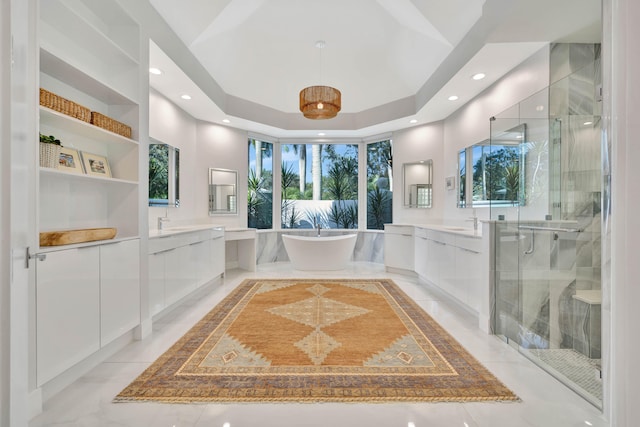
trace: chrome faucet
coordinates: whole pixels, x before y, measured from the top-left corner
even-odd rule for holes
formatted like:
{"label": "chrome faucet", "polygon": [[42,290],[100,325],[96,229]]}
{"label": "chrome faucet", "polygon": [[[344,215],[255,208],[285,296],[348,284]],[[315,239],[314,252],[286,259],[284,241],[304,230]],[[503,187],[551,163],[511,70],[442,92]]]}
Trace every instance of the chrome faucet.
{"label": "chrome faucet", "polygon": [[164,228],[165,223],[170,221],[171,220],[167,217],[158,217],[157,222],[157,226],[158,230],[163,230]]}
{"label": "chrome faucet", "polygon": [[321,226],[319,222],[316,225],[317,233],[317,237],[320,237],[320,234]]}

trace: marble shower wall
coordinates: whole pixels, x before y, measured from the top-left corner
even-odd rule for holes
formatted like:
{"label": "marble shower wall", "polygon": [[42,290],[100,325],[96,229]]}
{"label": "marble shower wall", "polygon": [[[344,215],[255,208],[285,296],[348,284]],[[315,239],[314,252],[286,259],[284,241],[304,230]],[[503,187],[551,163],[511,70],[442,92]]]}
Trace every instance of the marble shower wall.
{"label": "marble shower wall", "polygon": [[561,347],[574,349],[593,358],[600,358],[600,304],[587,304],[574,298],[576,291],[589,290],[601,290],[601,208],[602,186],[601,123],[602,104],[600,100],[600,90],[602,82],[600,44],[556,44],[551,47],[551,63],[550,110],[551,118],[560,123],[559,130],[561,143],[560,150],[560,192],[561,196],[560,215],[563,220],[576,221],[582,232],[576,235],[576,282],[563,291],[559,304],[567,310],[572,308],[572,314],[561,318],[560,328],[564,331]]}

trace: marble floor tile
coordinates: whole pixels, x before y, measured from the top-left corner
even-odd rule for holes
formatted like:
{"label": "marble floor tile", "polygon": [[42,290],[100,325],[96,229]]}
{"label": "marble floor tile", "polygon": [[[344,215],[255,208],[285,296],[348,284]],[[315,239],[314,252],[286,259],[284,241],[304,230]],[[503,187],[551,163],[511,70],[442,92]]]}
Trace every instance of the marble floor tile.
{"label": "marble floor tile", "polygon": [[[609,425],[603,418],[600,411],[498,338],[486,334],[477,328],[477,318],[436,289],[413,278],[385,272],[383,265],[355,262],[344,271],[315,273],[291,270],[289,263],[262,264],[254,273],[230,270],[221,281],[204,287],[171,311],[154,320],[152,335],[145,340],[133,342],[46,402],[43,413],[31,420],[30,427],[58,426],[119,427],[163,426],[172,427],[360,427],[580,427],[584,426],[605,427]],[[293,404],[202,404],[112,403],[113,397],[177,340],[216,304],[245,278],[267,278],[291,277],[302,278],[316,277],[329,278],[391,278],[426,311],[446,329],[486,367],[521,398],[521,402],[422,403],[418,404],[398,403],[371,404],[349,403]]]}

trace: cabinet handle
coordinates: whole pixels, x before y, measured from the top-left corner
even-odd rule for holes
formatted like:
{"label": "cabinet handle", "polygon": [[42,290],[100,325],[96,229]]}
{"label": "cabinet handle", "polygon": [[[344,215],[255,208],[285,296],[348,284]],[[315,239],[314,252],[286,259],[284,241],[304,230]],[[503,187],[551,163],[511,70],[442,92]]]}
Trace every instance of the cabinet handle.
{"label": "cabinet handle", "polygon": [[174,248],[169,248],[171,249],[167,249],[157,252],[152,253],[149,255],[156,255],[168,252],[173,251],[176,249]]}
{"label": "cabinet handle", "polygon": [[440,242],[435,240],[431,240],[436,244],[437,244],[441,246],[446,246],[446,243]]}
{"label": "cabinet handle", "polygon": [[480,254],[480,252],[472,250],[465,248],[459,247],[459,249],[461,249],[463,251],[475,254]]}
{"label": "cabinet handle", "polygon": [[225,237],[223,236],[216,236],[218,237],[214,237],[210,240],[217,240]]}

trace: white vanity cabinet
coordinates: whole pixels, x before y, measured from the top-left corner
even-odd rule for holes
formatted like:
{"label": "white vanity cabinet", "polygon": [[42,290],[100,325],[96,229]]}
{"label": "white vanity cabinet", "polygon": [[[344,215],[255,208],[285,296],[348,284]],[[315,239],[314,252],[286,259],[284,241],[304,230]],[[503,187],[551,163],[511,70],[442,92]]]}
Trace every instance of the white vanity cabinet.
{"label": "white vanity cabinet", "polygon": [[140,324],[140,247],[138,238],[99,246],[100,254],[100,342],[103,347]]}
{"label": "white vanity cabinet", "polygon": [[170,251],[165,252],[165,307],[169,306],[182,298],[194,290],[196,285],[195,276],[190,262],[191,248],[187,245],[177,247]]}
{"label": "white vanity cabinet", "polygon": [[457,287],[461,291],[455,296],[474,310],[479,312],[480,308],[480,296],[484,281],[482,275],[483,274],[482,263],[483,262],[481,240],[462,236],[456,236],[456,250],[455,261],[456,279]]}
{"label": "white vanity cabinet", "polygon": [[206,263],[208,267],[208,271],[207,271],[209,279],[225,274],[225,261],[226,257],[225,234],[222,230],[213,230],[211,238],[208,243],[209,245],[209,258]]}
{"label": "white vanity cabinet", "polygon": [[100,349],[100,255],[98,246],[79,248],[46,253],[46,259],[37,261],[36,272],[36,349],[37,385],[41,386],[96,351]]}
{"label": "white vanity cabinet", "polygon": [[154,316],[165,308],[165,256],[166,252],[173,251],[173,249],[166,250],[148,254],[148,266],[149,272],[148,276],[149,284],[149,308],[151,316]]}
{"label": "white vanity cabinet", "polygon": [[412,272],[414,271],[414,226],[409,226],[385,224],[384,241],[384,263],[386,268],[406,270]]}
{"label": "white vanity cabinet", "polygon": [[[473,310],[479,312],[482,289],[486,287],[487,280],[484,276],[483,262],[489,262],[482,254],[482,239],[478,237],[416,226],[414,234],[415,242],[414,246],[415,254],[414,261],[416,274],[422,279],[438,287]],[[385,253],[387,249],[385,245]]]}
{"label": "white vanity cabinet", "polygon": [[421,277],[426,278],[429,274],[429,260],[430,256],[429,247],[429,241],[427,238],[426,230],[418,228],[415,230],[414,243],[414,258],[415,272]]}
{"label": "white vanity cabinet", "polygon": [[36,374],[38,387],[44,384],[140,324],[140,300],[139,239],[131,239],[104,244],[49,251],[43,254],[45,258],[36,262]]}
{"label": "white vanity cabinet", "polygon": [[151,237],[149,241],[149,306],[152,317],[186,296],[201,286],[224,274],[225,247],[224,242],[224,230],[220,228],[209,228],[173,233],[169,230]]}

